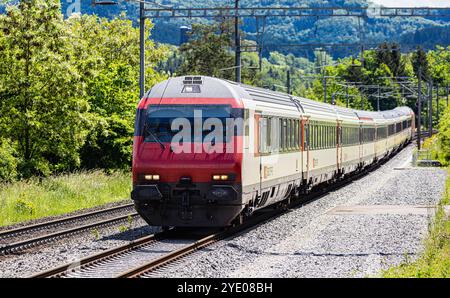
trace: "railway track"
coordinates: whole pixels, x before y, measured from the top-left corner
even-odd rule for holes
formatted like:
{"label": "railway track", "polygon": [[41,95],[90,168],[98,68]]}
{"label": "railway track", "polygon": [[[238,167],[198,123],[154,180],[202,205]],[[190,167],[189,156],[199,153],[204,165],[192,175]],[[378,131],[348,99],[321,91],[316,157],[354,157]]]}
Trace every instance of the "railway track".
{"label": "railway track", "polygon": [[137,239],[126,244],[88,257],[75,262],[69,263],[32,276],[34,278],[46,278],[50,277],[54,278],[75,277],[81,278],[86,277],[90,278],[95,277],[115,277],[132,268],[137,267],[148,261],[156,259],[172,251],[175,251],[198,240],[194,236],[188,237],[183,237],[175,230],[170,230],[147,236]]}
{"label": "railway track", "polygon": [[282,208],[268,211],[268,210],[261,214],[251,218],[243,224],[224,231],[212,234],[172,252],[144,264],[122,273],[116,276],[118,278],[140,278],[153,277],[153,274],[167,266],[197,251],[210,246],[224,239],[236,236],[242,233],[282,214],[290,209],[298,207],[318,199],[330,192],[338,189],[364,176],[368,173],[378,168],[387,161],[384,161],[371,167],[344,180],[335,183],[335,184],[320,188],[306,195],[301,199],[290,203]]}
{"label": "railway track", "polygon": [[30,277],[37,278],[60,277],[112,277],[123,278],[150,277],[167,266],[189,255],[214,244],[224,239],[236,236],[284,213],[289,209],[298,207],[318,199],[330,192],[338,189],[364,176],[368,173],[377,169],[388,160],[381,162],[332,185],[318,187],[310,193],[303,196],[301,200],[296,200],[278,209],[268,209],[260,211],[241,225],[217,232],[209,233],[198,238],[192,237],[180,237],[181,233],[175,229],[144,237],[131,242],[125,245],[55,268],[37,274]]}
{"label": "railway track", "polygon": [[[86,231],[90,229],[104,227],[123,222],[128,221],[138,215],[133,209],[133,204],[125,204],[127,205],[118,206],[91,212],[82,214],[25,226],[0,232],[0,255],[4,255],[12,253],[17,253],[30,248],[46,243],[52,242],[65,237]],[[92,221],[89,223],[85,222]]]}

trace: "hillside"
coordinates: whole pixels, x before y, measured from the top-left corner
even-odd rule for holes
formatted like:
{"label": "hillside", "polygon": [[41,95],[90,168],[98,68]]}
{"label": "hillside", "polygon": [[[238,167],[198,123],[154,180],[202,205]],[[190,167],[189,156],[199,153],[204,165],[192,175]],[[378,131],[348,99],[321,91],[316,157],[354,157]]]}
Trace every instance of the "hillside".
{"label": "hillside", "polygon": [[[312,51],[303,47],[280,47],[278,45],[298,43],[358,43],[360,39],[358,20],[354,18],[272,18],[267,20],[265,38],[266,47],[265,56],[271,51],[276,50],[285,53],[292,53],[298,56],[312,56]],[[439,33],[447,23],[443,20],[430,20],[419,18],[401,18],[397,19],[375,18],[368,20],[364,30],[364,37],[365,43],[378,43],[388,40],[395,40],[403,43],[405,48],[414,48],[422,43],[427,36],[439,34],[441,45],[450,45],[450,39],[448,35]],[[188,25],[192,22],[205,22],[205,20],[198,20],[174,19],[172,20],[155,20],[155,28],[152,36],[159,42],[175,44],[179,43],[179,26]],[[324,6],[361,6],[370,4],[367,0],[306,0],[301,2],[303,6],[317,7]],[[82,11],[91,11],[109,17],[118,13],[124,8],[129,16],[136,16],[137,7],[128,3],[122,3],[120,7],[103,7],[93,9],[88,5],[83,6]],[[210,0],[159,0],[160,4],[182,7],[206,6],[210,7],[219,6],[218,1]],[[241,0],[241,6],[299,6],[298,1],[288,0]],[[255,20],[246,19],[242,26],[247,39],[255,39]],[[357,53],[358,48],[337,48],[333,51],[336,58]],[[220,6],[233,6],[233,0],[220,1]],[[435,45],[425,41],[424,46],[431,48]],[[424,35],[421,39],[416,37]]]}
{"label": "hillside", "polygon": [[[357,18],[317,18],[267,18],[265,38],[266,47],[264,55],[268,56],[270,52],[276,50],[283,53],[292,53],[297,56],[312,57],[313,52],[310,48],[300,47],[279,47],[282,45],[300,43],[360,43],[360,36],[359,27]],[[450,36],[445,31],[445,26],[450,24],[449,20],[432,20],[420,18],[399,18],[395,19],[377,18],[370,18],[364,28],[363,39],[365,44],[376,44],[387,40],[400,42],[405,50],[414,48],[420,45],[429,48],[434,48],[434,43],[430,41],[429,36],[438,36],[439,45],[450,45]],[[241,0],[241,6],[308,6],[313,7],[328,6],[364,6],[370,3],[366,0],[303,0],[299,5],[299,1],[287,0]],[[188,25],[194,22],[208,22],[208,20],[196,19],[167,19],[154,20],[155,26],[152,35],[155,40],[162,43],[179,44],[179,26]],[[80,10],[84,13],[93,13],[110,18],[120,15],[124,11],[130,19],[137,20],[137,13],[138,9],[136,5],[125,1],[120,1],[119,5],[91,7],[89,0],[82,0]],[[159,0],[160,4],[181,7],[197,7],[232,6],[235,0],[225,0],[221,1],[209,0]],[[245,31],[245,39],[255,39],[255,19],[246,19],[241,28]],[[333,50],[334,57],[342,57],[357,54],[359,47],[348,48],[338,47]],[[70,14],[72,2],[62,0],[62,10],[65,15]]]}
{"label": "hillside", "polygon": [[[278,50],[285,53],[291,52],[297,55],[305,56],[305,48],[296,47],[280,48],[278,45],[298,43],[356,43],[360,41],[358,18],[304,18],[274,18],[268,19],[265,37],[268,52],[274,50]],[[419,18],[402,18],[396,19],[376,18],[369,19],[364,29],[364,37],[365,43],[379,43],[386,40],[409,41],[414,43],[408,47],[414,47],[420,43],[407,39],[403,40],[401,36],[414,34],[424,29],[439,30],[445,22],[441,20],[430,20]],[[178,43],[178,26],[189,24],[189,20],[157,21],[153,35],[157,40],[174,44]],[[308,0],[302,2],[304,6],[316,7],[325,6],[357,6],[368,5],[368,1],[362,0]],[[244,6],[299,6],[298,1],[286,0],[268,0],[262,1],[246,0],[240,5]],[[164,0],[162,4],[178,3],[183,7],[195,7],[200,3],[205,6],[217,6],[217,1],[173,0]],[[255,20],[247,19],[241,28],[246,32],[246,37],[251,39],[255,37]],[[346,56],[358,49],[349,49],[341,48],[334,51],[337,56]],[[231,5],[235,1],[223,1]],[[448,38],[442,42],[450,43]]]}

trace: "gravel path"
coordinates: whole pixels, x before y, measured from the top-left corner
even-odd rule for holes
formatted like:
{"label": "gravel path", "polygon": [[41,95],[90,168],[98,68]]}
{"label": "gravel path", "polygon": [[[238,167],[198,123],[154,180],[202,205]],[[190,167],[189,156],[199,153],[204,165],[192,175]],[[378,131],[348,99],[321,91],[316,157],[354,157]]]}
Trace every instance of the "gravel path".
{"label": "gravel path", "polygon": [[[217,244],[180,261],[166,270],[162,270],[152,275],[159,277],[355,277],[378,276],[380,271],[407,259],[412,260],[423,250],[423,240],[427,234],[429,223],[432,219],[433,209],[424,207],[435,204],[442,198],[447,171],[436,168],[410,168],[412,144],[391,160],[374,172],[346,186],[304,206],[291,211],[256,228],[243,234]],[[392,205],[392,212],[383,215],[381,206]],[[332,212],[337,207],[348,210],[344,213]],[[352,209],[353,205],[361,208]]]}

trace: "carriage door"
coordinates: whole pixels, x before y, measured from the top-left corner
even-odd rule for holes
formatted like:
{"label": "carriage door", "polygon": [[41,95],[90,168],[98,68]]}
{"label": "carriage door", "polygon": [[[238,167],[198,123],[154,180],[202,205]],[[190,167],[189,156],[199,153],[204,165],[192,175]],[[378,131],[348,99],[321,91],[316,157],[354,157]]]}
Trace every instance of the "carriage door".
{"label": "carriage door", "polygon": [[262,166],[261,145],[262,147],[261,140],[261,136],[263,125],[263,119],[260,111],[255,111],[254,118],[254,160],[252,168],[255,172],[249,175],[254,175],[254,179],[252,179],[253,183],[257,183],[257,195],[255,199],[255,203],[258,203],[261,199],[261,195],[262,173]]}

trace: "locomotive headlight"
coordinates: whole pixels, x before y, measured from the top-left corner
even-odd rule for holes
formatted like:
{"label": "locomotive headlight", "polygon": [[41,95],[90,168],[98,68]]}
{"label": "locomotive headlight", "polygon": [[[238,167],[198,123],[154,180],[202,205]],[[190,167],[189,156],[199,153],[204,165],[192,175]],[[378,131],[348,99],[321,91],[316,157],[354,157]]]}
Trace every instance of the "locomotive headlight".
{"label": "locomotive headlight", "polygon": [[212,178],[214,181],[227,181],[229,178],[229,176],[227,175],[213,175]]}
{"label": "locomotive headlight", "polygon": [[228,174],[216,174],[212,176],[212,180],[215,181],[233,181],[234,179],[234,175]]}
{"label": "locomotive headlight", "polygon": [[160,179],[160,175],[153,175],[147,174],[149,175],[145,175],[144,178],[145,180],[152,181],[158,181]]}

